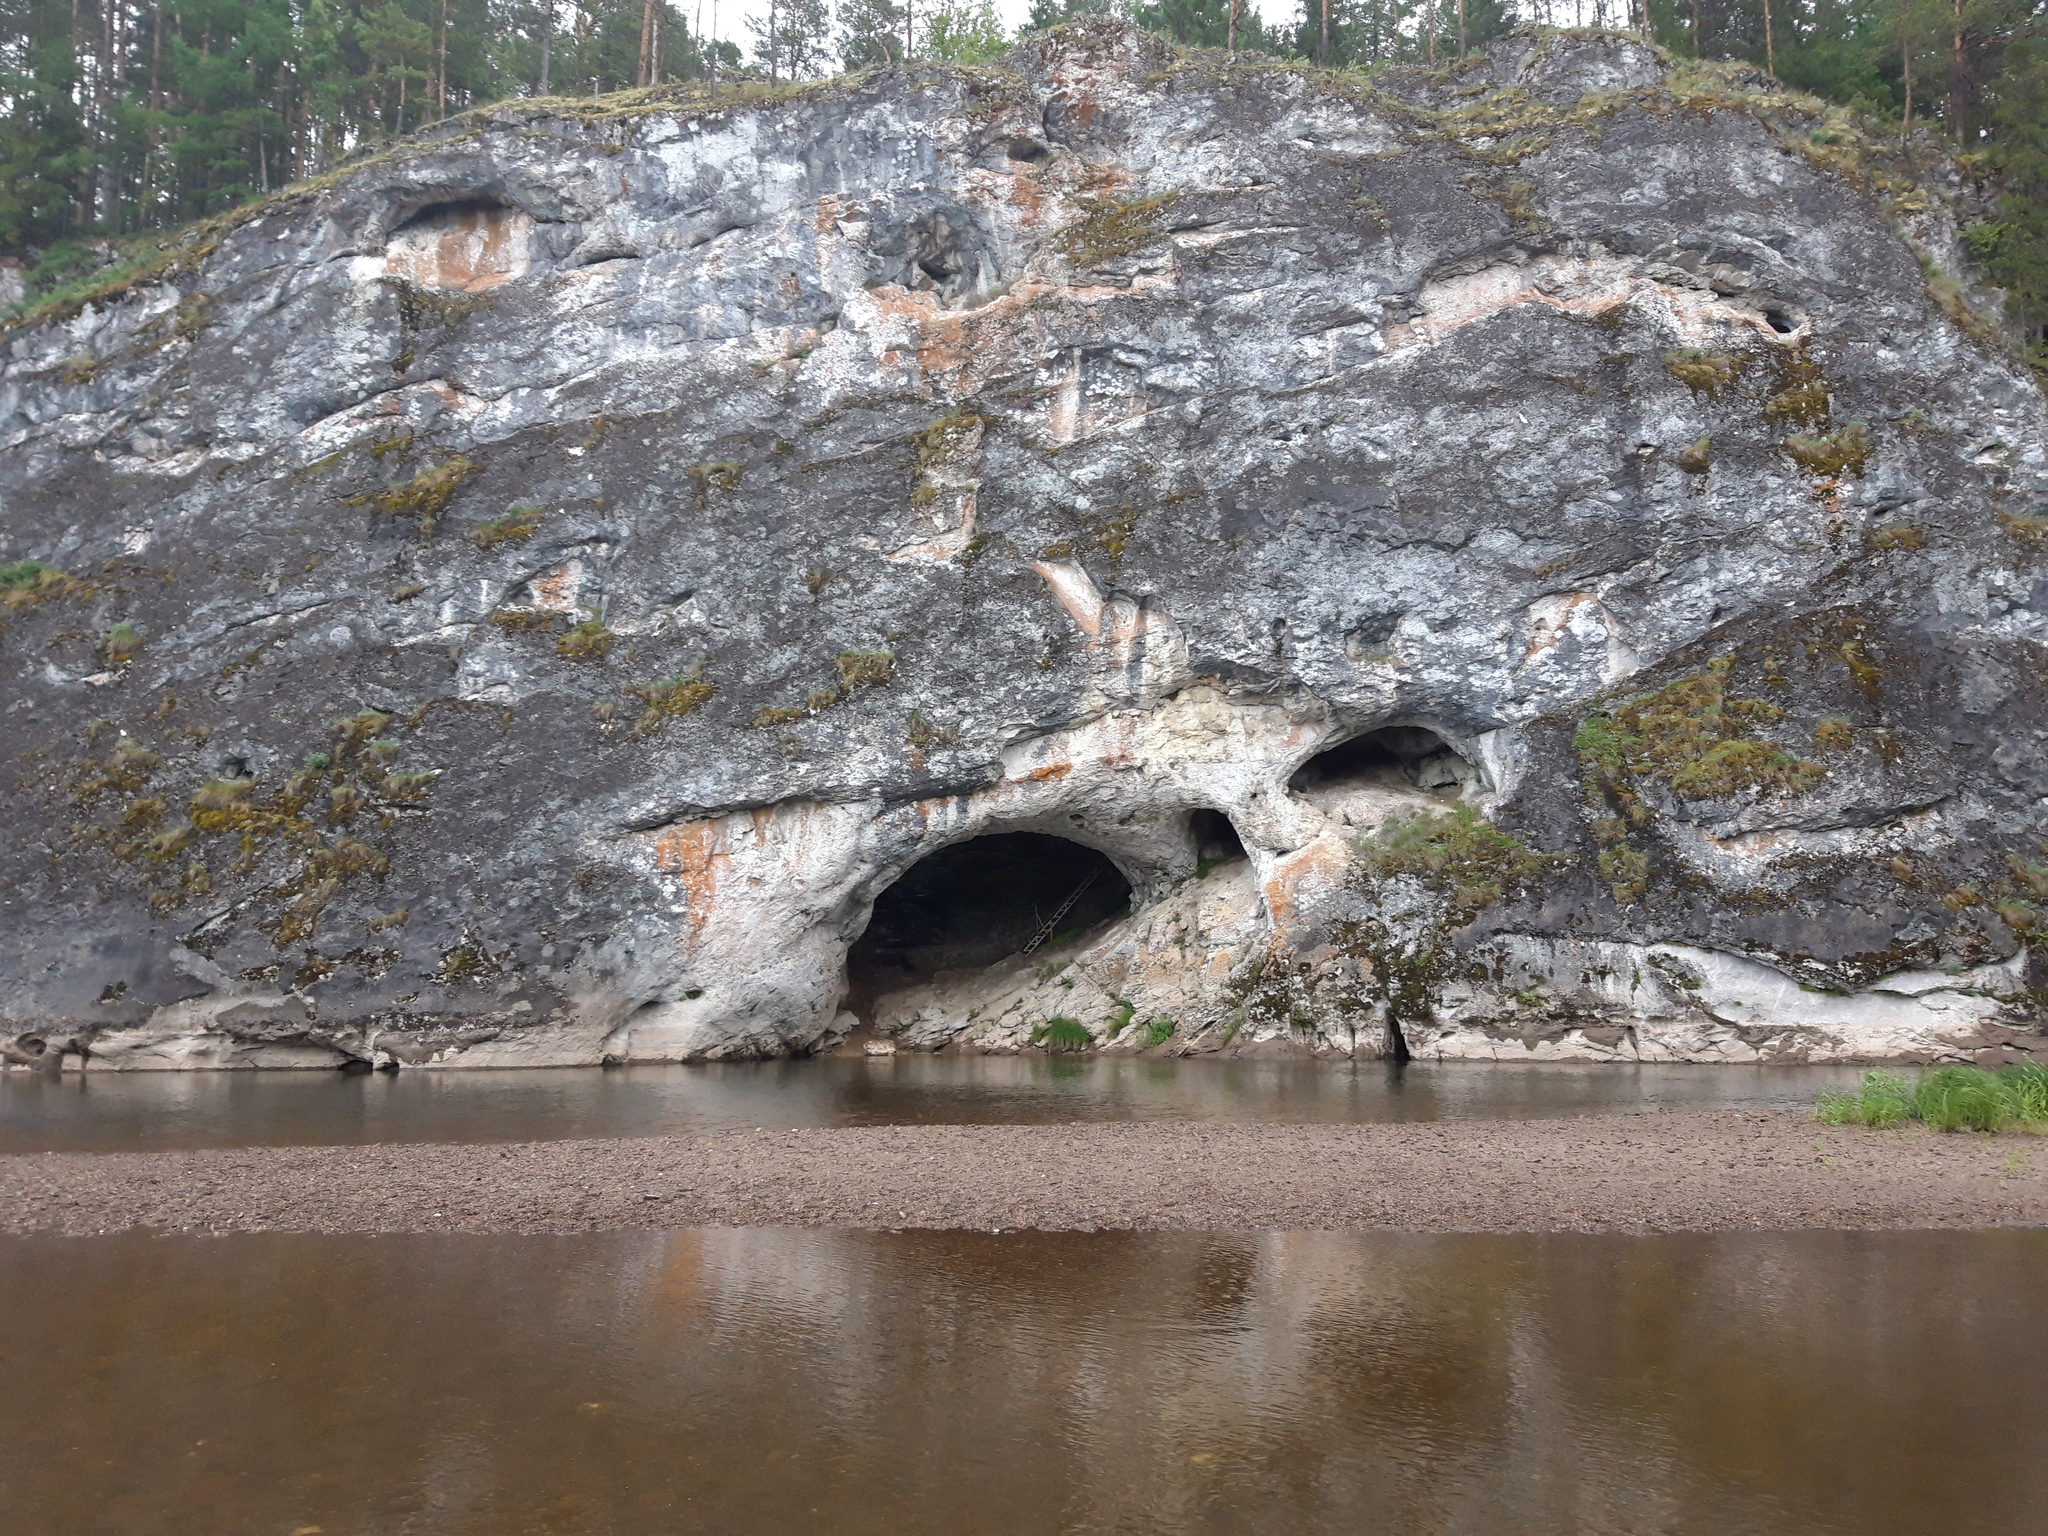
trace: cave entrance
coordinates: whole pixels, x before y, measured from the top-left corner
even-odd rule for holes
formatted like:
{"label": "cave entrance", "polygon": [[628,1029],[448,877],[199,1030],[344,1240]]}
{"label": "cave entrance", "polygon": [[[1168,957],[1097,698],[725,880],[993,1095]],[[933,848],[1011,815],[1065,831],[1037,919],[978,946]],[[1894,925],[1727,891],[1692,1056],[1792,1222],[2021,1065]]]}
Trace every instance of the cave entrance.
{"label": "cave entrance", "polygon": [[848,1009],[865,1019],[874,998],[946,971],[987,967],[1023,950],[1035,940],[1052,949],[1105,919],[1129,909],[1130,883],[1104,854],[1066,839],[1037,832],[992,834],[939,850],[918,862],[877,898],[867,929],[848,952]]}
{"label": "cave entrance", "polygon": [[1246,859],[1248,854],[1234,825],[1225,813],[1209,808],[1199,808],[1190,814],[1189,831],[1195,845],[1199,875],[1205,875],[1212,869],[1221,865]]}
{"label": "cave entrance", "polygon": [[1391,814],[1419,808],[1444,796],[1454,796],[1479,781],[1476,769],[1436,732],[1420,726],[1387,726],[1344,741],[1309,759],[1290,779],[1289,790],[1344,822],[1363,827],[1377,826]]}

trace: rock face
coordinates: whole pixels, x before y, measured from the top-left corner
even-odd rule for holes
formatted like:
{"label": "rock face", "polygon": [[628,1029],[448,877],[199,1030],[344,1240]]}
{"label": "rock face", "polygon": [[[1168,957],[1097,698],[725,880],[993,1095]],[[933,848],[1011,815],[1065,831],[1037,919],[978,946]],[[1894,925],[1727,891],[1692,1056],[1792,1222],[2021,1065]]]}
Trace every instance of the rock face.
{"label": "rock face", "polygon": [[[11,1061],[127,1067],[585,1063],[814,1052],[847,1036],[846,963],[879,894],[934,850],[988,833],[1041,832],[1105,853],[1132,890],[1131,912],[988,968],[915,976],[861,1003],[869,1033],[906,1048],[1020,1049],[1090,1035],[1102,1048],[1604,1059],[1958,1058],[2047,1049],[2029,945],[2048,895],[2048,546],[2040,391],[1922,255],[1954,272],[1952,185],[1914,186],[1759,84],[1682,73],[1637,43],[1514,36],[1466,69],[1357,79],[1178,56],[1143,33],[1066,28],[987,70],[923,66],[713,104],[674,92],[480,111],[255,212],[166,277],[11,333],[0,388],[0,494],[8,567],[0,1002]],[[1051,872],[1018,920],[1058,920]]]}

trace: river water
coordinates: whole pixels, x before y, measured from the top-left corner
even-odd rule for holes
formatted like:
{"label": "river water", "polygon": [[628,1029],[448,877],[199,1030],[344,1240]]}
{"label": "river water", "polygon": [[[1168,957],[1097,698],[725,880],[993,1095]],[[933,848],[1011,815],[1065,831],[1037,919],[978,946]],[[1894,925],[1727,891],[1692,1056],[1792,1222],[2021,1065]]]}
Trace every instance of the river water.
{"label": "river water", "polygon": [[930,1123],[1062,1123],[1086,1119],[1336,1123],[1459,1118],[1533,1118],[1698,1107],[1810,1107],[1819,1087],[1854,1083],[1862,1069],[1812,1066],[1421,1063],[1339,1063],[1299,1060],[898,1056],[734,1064],[478,1071],[413,1070],[355,1076],[336,1072],[0,1073],[0,1153],[382,1142],[487,1141],[666,1135],[735,1128]]}
{"label": "river water", "polygon": [[11,1533],[671,1536],[675,1533],[1550,1533],[1897,1533],[2038,1531],[2048,1500],[2048,1337],[2040,1327],[2048,1232],[1586,1236],[1003,1234],[718,1230],[572,1237],[125,1236],[0,1239],[0,1523]]}
{"label": "river water", "polygon": [[[127,1235],[0,1238],[0,1530],[11,1536],[672,1536],[676,1533],[1474,1533],[2032,1533],[2048,1507],[2048,1231],[1551,1236],[959,1233],[720,1229],[574,1236]],[[1856,1069],[896,1058],[723,1066],[475,1073],[0,1076],[0,1152],[644,1135],[744,1126],[1165,1120],[1372,1121],[1803,1105]]]}

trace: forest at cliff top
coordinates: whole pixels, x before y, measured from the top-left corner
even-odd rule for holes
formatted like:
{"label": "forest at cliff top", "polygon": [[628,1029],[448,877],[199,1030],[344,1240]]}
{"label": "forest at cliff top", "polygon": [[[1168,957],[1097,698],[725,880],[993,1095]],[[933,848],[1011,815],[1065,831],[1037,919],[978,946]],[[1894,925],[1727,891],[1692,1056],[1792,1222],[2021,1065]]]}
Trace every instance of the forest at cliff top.
{"label": "forest at cliff top", "polygon": [[[988,0],[775,0],[764,17],[707,28],[705,0],[0,0],[0,253],[17,307],[97,277],[150,235],[235,207],[446,115],[510,97],[583,96],[674,81],[807,79],[913,57],[973,63],[995,59],[1011,41]],[[1034,0],[1030,27],[1113,9],[1178,42],[1364,72],[1400,64],[1453,65],[1460,55],[1516,25],[1631,25],[1680,57],[1752,62],[1791,88],[1894,124],[1958,156],[1964,172],[1999,185],[1999,216],[1964,230],[1965,245],[2004,288],[2036,354],[2048,335],[2048,5],[2039,0],[1647,0],[1506,0],[1300,0],[1292,26],[1272,27],[1240,0]]]}

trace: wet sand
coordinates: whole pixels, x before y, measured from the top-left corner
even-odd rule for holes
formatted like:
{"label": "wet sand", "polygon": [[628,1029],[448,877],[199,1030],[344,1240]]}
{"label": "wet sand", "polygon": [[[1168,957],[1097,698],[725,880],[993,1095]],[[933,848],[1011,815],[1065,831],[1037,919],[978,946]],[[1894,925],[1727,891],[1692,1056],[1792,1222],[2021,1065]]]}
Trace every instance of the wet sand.
{"label": "wet sand", "polygon": [[96,1233],[135,1227],[335,1233],[564,1232],[708,1226],[1091,1230],[1299,1229],[1476,1232],[1899,1229],[2048,1224],[2048,1141],[1820,1127],[1803,1114],[1699,1111],[1555,1121],[1476,1121],[1381,1125],[1078,1124],[1054,1126],[904,1126],[716,1133],[702,1136],[503,1144],[301,1147],[120,1154],[26,1154],[0,1158],[0,1232]]}

